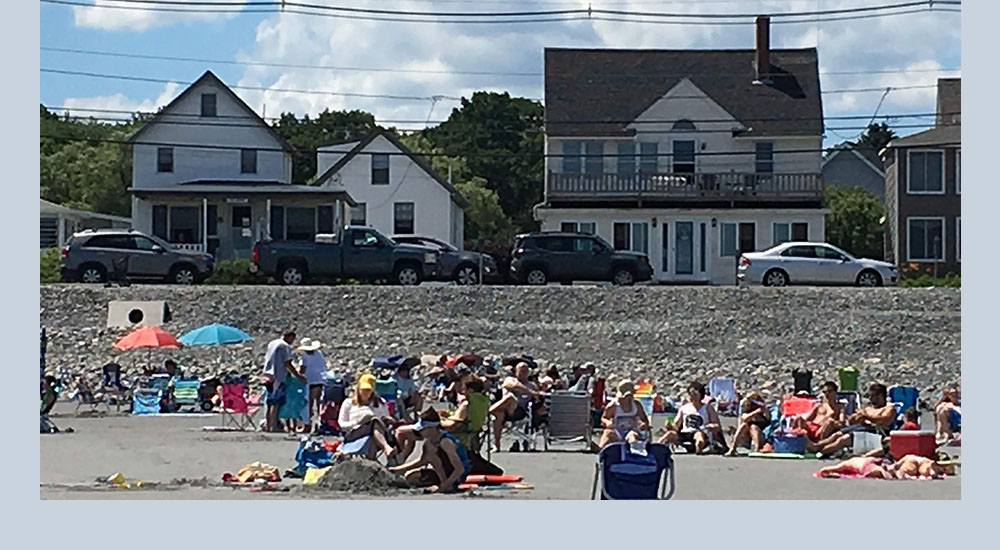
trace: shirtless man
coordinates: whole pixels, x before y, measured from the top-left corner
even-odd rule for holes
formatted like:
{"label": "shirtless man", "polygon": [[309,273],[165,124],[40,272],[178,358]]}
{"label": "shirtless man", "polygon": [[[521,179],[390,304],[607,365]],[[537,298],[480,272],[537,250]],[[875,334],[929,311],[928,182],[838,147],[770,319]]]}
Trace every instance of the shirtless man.
{"label": "shirtless man", "polygon": [[851,445],[853,440],[853,432],[860,431],[875,433],[886,436],[896,417],[895,406],[887,401],[887,386],[876,382],[869,388],[869,398],[871,405],[864,408],[847,417],[847,425],[829,436],[817,442],[814,446],[815,451],[824,455],[828,455]]}
{"label": "shirtless man", "polygon": [[490,407],[489,413],[494,417],[493,431],[494,439],[494,452],[499,451],[504,422],[518,422],[526,417],[533,398],[540,398],[542,394],[534,383],[528,381],[529,373],[529,367],[527,363],[522,361],[516,365],[513,376],[505,378],[502,385],[503,397]]}
{"label": "shirtless man", "polygon": [[831,381],[825,381],[821,388],[823,400],[815,405],[811,411],[804,416],[796,416],[793,422],[793,427],[804,429],[807,433],[806,449],[810,452],[816,452],[816,442],[823,440],[845,425],[844,405],[837,400],[837,384]]}

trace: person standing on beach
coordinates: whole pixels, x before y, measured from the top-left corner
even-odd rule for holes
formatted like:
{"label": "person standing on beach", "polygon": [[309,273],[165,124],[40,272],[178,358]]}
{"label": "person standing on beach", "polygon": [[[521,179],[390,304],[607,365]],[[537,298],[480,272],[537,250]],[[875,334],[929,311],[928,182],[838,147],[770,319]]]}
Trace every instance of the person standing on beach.
{"label": "person standing on beach", "polygon": [[274,339],[268,344],[264,363],[265,387],[267,391],[266,406],[266,417],[264,431],[269,432],[281,431],[281,427],[278,422],[278,411],[284,400],[284,383],[288,374],[291,374],[304,382],[305,378],[292,363],[293,355],[291,345],[295,342],[296,335],[293,330],[286,330],[281,338]]}
{"label": "person standing on beach", "polygon": [[320,350],[322,343],[318,340],[303,337],[296,351],[301,353],[302,366],[308,387],[308,412],[304,417],[306,432],[311,430],[313,414],[319,416],[324,384],[324,377],[327,371],[326,358]]}

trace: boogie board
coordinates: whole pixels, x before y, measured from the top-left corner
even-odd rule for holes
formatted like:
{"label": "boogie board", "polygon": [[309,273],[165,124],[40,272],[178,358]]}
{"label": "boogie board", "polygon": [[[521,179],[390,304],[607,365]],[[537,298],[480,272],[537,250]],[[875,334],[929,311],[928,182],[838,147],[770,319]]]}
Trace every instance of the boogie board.
{"label": "boogie board", "polygon": [[476,485],[484,485],[510,483],[515,483],[523,481],[523,477],[518,475],[511,475],[507,474],[503,475],[480,475],[476,474],[467,476],[463,484]]}

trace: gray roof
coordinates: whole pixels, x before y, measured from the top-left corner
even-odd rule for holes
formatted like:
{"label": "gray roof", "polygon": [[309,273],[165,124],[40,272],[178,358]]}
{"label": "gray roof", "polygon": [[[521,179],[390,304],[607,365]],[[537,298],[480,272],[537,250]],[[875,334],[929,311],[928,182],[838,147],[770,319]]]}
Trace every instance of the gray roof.
{"label": "gray roof", "polygon": [[956,123],[961,124],[961,78],[942,78],[937,81],[937,112],[936,125],[943,125]]}
{"label": "gray roof", "polygon": [[884,176],[884,170],[880,167],[882,160],[873,160],[869,157],[860,149],[849,143],[841,143],[836,146],[825,155],[822,162],[822,166],[824,167],[837,156],[842,153],[847,152],[852,153],[854,157],[858,159],[880,176]]}
{"label": "gray roof", "polygon": [[822,108],[816,48],[776,49],[770,51],[770,85],[755,84],[755,50],[627,50],[546,48],[545,53],[545,97],[546,133],[551,136],[626,136],[632,134],[625,127],[685,77],[743,124],[752,129],[744,135],[778,136],[819,136],[823,134]]}
{"label": "gray roof", "polygon": [[953,146],[957,147],[961,145],[961,124],[954,124],[945,126],[937,126],[927,130],[908,136],[896,139],[887,144],[887,148],[900,147],[933,146]]}
{"label": "gray roof", "polygon": [[454,202],[464,209],[469,206],[469,202],[462,196],[456,188],[439,174],[419,155],[407,147],[391,132],[380,127],[371,132],[333,165],[317,178],[313,185],[322,185],[357,155],[378,136],[383,136],[408,157],[424,171],[449,192]]}
{"label": "gray roof", "polygon": [[169,116],[168,110],[177,103],[199,85],[206,82],[212,83],[225,92],[235,103],[241,107],[278,142],[283,150],[290,152],[296,149],[289,143],[271,126],[265,121],[214,74],[209,70],[182,92],[150,119],[144,123],[141,127],[126,140],[127,143],[132,143],[144,133],[162,116]]}
{"label": "gray roof", "polygon": [[343,190],[313,186],[288,184],[272,181],[236,181],[214,180],[198,180],[182,183],[146,188],[138,188],[132,187],[128,190],[139,197],[153,195],[270,195],[306,197],[331,199],[344,201],[353,207],[357,204],[349,194]]}

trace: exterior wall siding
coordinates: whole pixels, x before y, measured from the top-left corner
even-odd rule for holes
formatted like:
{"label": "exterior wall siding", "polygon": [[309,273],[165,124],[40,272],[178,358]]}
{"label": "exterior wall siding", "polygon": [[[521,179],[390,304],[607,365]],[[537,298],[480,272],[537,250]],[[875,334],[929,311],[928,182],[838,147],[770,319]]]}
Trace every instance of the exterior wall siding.
{"label": "exterior wall siding", "polygon": [[[957,147],[918,147],[916,148],[899,148],[897,157],[898,219],[894,225],[898,233],[898,258],[901,274],[933,273],[935,267],[934,262],[910,262],[908,255],[909,248],[907,225],[907,219],[913,217],[944,217],[944,261],[936,263],[938,276],[948,273],[961,274],[961,264],[958,260],[956,238],[956,218],[961,217],[961,195],[956,193],[955,179],[956,175],[955,164]],[[908,150],[930,150],[939,149],[944,151],[944,194],[908,194]]]}
{"label": "exterior wall siding", "polygon": [[885,194],[885,178],[874,170],[850,151],[844,151],[839,153],[823,166],[822,171],[824,182],[827,187],[859,186],[878,196],[880,200],[884,200]]}

